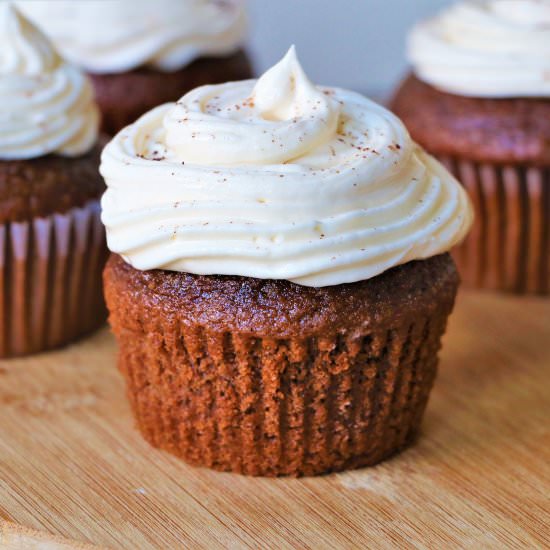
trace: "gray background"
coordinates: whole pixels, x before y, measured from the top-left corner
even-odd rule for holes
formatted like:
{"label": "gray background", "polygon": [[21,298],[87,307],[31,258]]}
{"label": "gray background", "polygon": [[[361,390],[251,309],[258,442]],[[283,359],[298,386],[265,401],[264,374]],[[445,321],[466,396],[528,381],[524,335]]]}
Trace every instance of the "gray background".
{"label": "gray background", "polygon": [[405,50],[405,39],[407,31],[415,21],[435,13],[443,7],[452,4],[452,0],[248,0],[250,16],[250,49],[254,59],[256,71],[263,71],[281,58],[291,44],[296,44],[299,57],[308,75],[318,84],[337,86],[373,94],[385,94],[406,71]]}

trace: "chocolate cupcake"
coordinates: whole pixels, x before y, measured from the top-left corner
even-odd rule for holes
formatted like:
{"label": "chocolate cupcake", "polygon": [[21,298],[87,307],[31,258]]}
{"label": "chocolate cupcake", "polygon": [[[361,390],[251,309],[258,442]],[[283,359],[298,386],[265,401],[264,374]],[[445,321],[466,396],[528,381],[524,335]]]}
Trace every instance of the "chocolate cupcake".
{"label": "chocolate cupcake", "polygon": [[374,464],[407,446],[416,436],[436,371],[437,353],[458,285],[458,277],[447,250],[462,239],[470,226],[471,210],[464,190],[444,169],[411,141],[402,123],[389,112],[358,94],[338,89],[315,87],[307,78],[292,51],[259,79],[198,88],[174,103],[158,107],[118,134],[103,151],[101,170],[108,188],[102,202],[109,247],[114,251],[103,276],[111,326],[120,346],[119,362],[139,429],[150,443],[197,465],[254,475],[311,475]]}
{"label": "chocolate cupcake", "polygon": [[21,1],[17,3],[26,14],[46,31],[62,54],[70,61],[88,71],[95,88],[96,98],[103,116],[103,131],[113,134],[155,106],[179,98],[182,93],[201,85],[249,78],[251,74],[249,61],[241,46],[245,32],[246,21],[243,0],[161,0],[154,2],[146,0],[127,1],[123,0],[61,0],[54,2]]}
{"label": "chocolate cupcake", "polygon": [[91,83],[80,71],[64,62],[42,34],[7,3],[0,3],[0,77],[2,84],[0,91],[0,296],[0,358],[32,353],[61,346],[98,327],[107,317],[102,297],[101,274],[107,256],[99,202],[104,186],[98,172],[100,152],[98,141],[99,112],[94,102]]}
{"label": "chocolate cupcake", "polygon": [[549,294],[550,288],[550,98],[550,3],[531,0],[486,0],[482,2],[463,2],[453,6],[434,19],[420,24],[412,32],[409,43],[409,56],[413,65],[414,75],[409,76],[398,89],[392,102],[392,109],[406,124],[413,138],[446,165],[465,186],[474,202],[476,221],[470,235],[453,253],[463,279],[469,286],[521,293]]}

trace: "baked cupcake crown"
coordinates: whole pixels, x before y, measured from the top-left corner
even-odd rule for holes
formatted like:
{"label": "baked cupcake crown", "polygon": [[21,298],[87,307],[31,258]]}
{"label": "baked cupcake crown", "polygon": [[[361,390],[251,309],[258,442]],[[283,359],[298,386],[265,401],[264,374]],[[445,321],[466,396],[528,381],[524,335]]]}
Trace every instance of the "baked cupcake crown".
{"label": "baked cupcake crown", "polygon": [[29,159],[54,153],[66,156],[78,156],[86,153],[95,145],[98,135],[99,113],[94,101],[91,83],[81,71],[63,61],[44,35],[20,14],[10,3],[1,2],[0,10],[0,159]]}
{"label": "baked cupcake crown", "polygon": [[122,255],[133,266],[142,270],[158,268],[202,274],[226,274],[273,279],[286,279],[306,286],[327,286],[367,279],[404,262],[434,256],[447,250],[462,239],[471,224],[471,207],[463,190],[447,171],[412,142],[403,124],[390,112],[359,94],[340,89],[314,86],[305,75],[292,47],[283,60],[256,81],[250,80],[197,88],[175,102],[158,107],[118,134],[103,152],[101,170],[108,187],[103,199],[103,217],[111,250]]}

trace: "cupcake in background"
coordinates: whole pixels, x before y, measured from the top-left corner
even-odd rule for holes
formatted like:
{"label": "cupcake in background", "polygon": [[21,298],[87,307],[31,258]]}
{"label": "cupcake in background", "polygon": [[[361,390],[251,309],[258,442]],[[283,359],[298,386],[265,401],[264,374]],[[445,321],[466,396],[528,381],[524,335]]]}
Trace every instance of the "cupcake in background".
{"label": "cupcake in background", "polygon": [[522,293],[548,294],[550,290],[550,0],[483,0],[459,2],[433,18],[416,26],[410,34],[408,53],[414,72],[404,81],[394,96],[391,108],[406,124],[414,139],[443,162],[465,186],[474,202],[476,221],[470,235],[454,254],[463,281],[471,286]]}
{"label": "cupcake in background", "polygon": [[375,464],[411,443],[418,431],[436,371],[438,350],[458,285],[458,275],[447,251],[464,237],[471,223],[471,208],[465,191],[446,169],[412,142],[402,123],[390,112],[358,94],[339,89],[317,87],[308,80],[293,51],[259,79],[200,87],[173,103],[156,108],[119,133],[103,151],[101,169],[108,187],[101,204],[112,256],[103,275],[112,328],[120,346],[119,367],[126,380],[130,401],[141,432],[151,444],[176,454],[193,464],[253,475],[310,475]]}
{"label": "cupcake in background", "polygon": [[26,0],[17,3],[21,10],[48,34],[60,52],[65,58],[88,72],[94,84],[97,101],[103,115],[103,129],[112,135],[156,105],[178,99],[184,92],[204,84],[249,78],[251,74],[248,58],[241,48],[246,28],[244,0],[87,0],[60,0],[53,2]]}
{"label": "cupcake in background", "polygon": [[104,322],[106,314],[102,297],[101,272],[106,258],[105,235],[100,219],[99,198],[105,188],[98,171],[101,147],[98,142],[99,112],[94,100],[91,82],[81,71],[61,59],[46,37],[8,3],[0,2],[0,343],[0,357],[23,355],[61,346],[94,329]]}

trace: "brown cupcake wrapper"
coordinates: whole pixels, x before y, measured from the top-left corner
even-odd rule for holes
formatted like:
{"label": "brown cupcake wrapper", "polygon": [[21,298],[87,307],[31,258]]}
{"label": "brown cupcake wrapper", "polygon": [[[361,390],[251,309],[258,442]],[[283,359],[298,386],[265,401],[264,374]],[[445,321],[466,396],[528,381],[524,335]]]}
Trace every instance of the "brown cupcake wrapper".
{"label": "brown cupcake wrapper", "polygon": [[480,163],[447,156],[440,156],[439,160],[458,178],[467,190],[472,200],[475,212],[474,224],[470,233],[462,244],[453,251],[453,256],[458,266],[462,281],[468,286],[519,293],[533,293],[547,295],[550,290],[550,168]]}
{"label": "brown cupcake wrapper", "polygon": [[312,475],[375,464],[407,446],[417,433],[436,373],[437,355],[449,310],[440,307],[430,318],[420,318],[408,325],[397,319],[394,327],[348,337],[288,339],[255,338],[248,335],[214,332],[200,326],[186,327],[166,321],[154,331],[121,330],[117,335],[120,347],[119,367],[126,379],[129,397],[139,428],[147,441],[184,459],[191,464],[251,475]]}
{"label": "brown cupcake wrapper", "polygon": [[0,357],[11,357],[34,353],[62,346],[99,327],[107,317],[102,292],[102,272],[107,256],[104,230],[100,218],[100,203],[96,200],[62,214],[57,214],[28,221],[4,223],[0,228]]}

